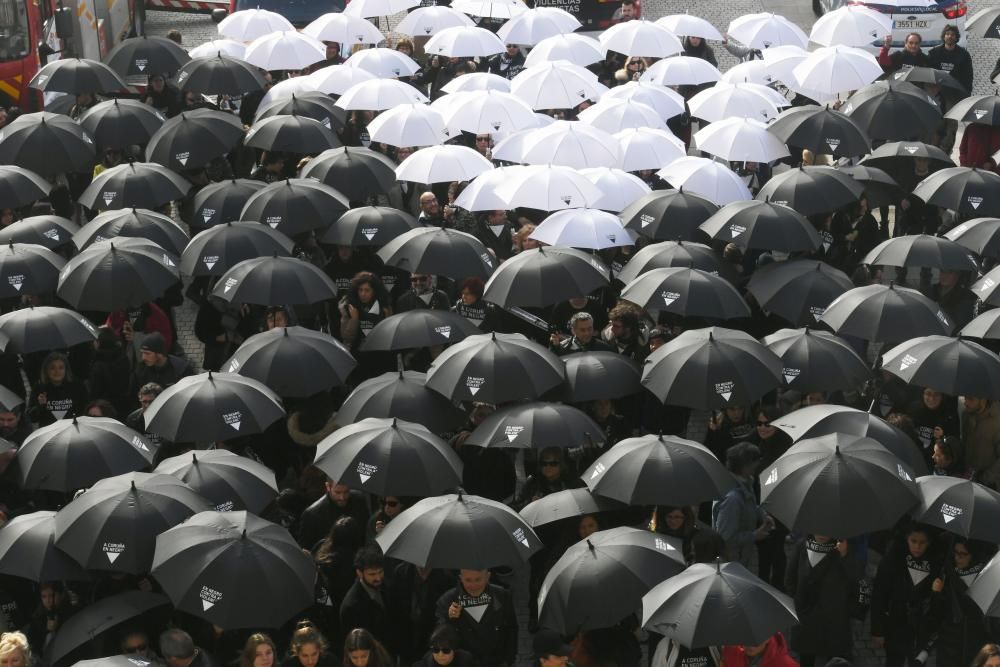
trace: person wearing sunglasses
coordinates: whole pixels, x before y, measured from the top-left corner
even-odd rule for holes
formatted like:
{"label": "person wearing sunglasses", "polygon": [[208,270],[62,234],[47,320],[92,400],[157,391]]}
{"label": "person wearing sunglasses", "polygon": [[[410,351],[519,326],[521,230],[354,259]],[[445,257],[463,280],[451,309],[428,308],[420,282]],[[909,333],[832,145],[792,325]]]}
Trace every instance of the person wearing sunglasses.
{"label": "person wearing sunglasses", "polygon": [[446,623],[436,627],[430,636],[428,650],[422,658],[413,664],[413,667],[472,667],[477,664],[471,653],[459,647],[460,640],[457,631]]}
{"label": "person wearing sunglasses", "polygon": [[977,578],[996,549],[991,545],[980,543],[957,535],[951,538],[951,566],[946,565],[941,576],[931,584],[931,610],[937,620],[937,639],[934,650],[938,665],[970,665],[979,651],[989,638],[987,621],[980,609],[967,594],[969,588]]}
{"label": "person wearing sunglasses", "polygon": [[[790,436],[775,427],[774,423],[781,415],[780,409],[771,405],[761,405],[756,414],[755,427],[748,440],[760,448],[761,458],[760,471],[768,470],[776,460],[788,450],[792,443]],[[785,540],[788,534],[788,529],[779,522],[775,522],[774,530],[766,537],[756,543],[758,555],[758,574],[764,580],[780,590],[784,590],[787,559],[785,548]],[[754,479],[755,492],[759,501],[760,496],[759,479]]]}
{"label": "person wearing sunglasses", "polygon": [[367,542],[372,542],[387,524],[402,511],[411,504],[408,499],[397,496],[387,496],[382,499],[379,510],[374,513],[369,519],[366,531]]}

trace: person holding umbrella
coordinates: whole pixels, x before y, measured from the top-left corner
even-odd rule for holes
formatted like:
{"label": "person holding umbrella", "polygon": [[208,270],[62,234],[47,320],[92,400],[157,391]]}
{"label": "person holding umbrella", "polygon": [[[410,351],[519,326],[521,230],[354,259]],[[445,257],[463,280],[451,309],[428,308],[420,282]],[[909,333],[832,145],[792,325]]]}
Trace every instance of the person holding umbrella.
{"label": "person holding umbrella", "polygon": [[461,569],[456,587],[444,594],[437,602],[437,618],[440,623],[447,623],[457,630],[463,645],[467,646],[482,667],[512,667],[515,663],[517,651],[518,624],[510,594],[507,590],[490,583],[490,571]]}
{"label": "person holding umbrella", "polygon": [[959,420],[956,400],[932,389],[924,388],[920,399],[907,412],[912,421],[923,447],[925,459],[930,463],[933,453],[933,447],[935,442],[947,436],[957,436],[960,432]]}
{"label": "person holding umbrella", "polygon": [[[356,351],[362,341],[376,324],[393,313],[389,296],[376,276],[372,273],[365,271],[354,276],[349,293],[340,300],[339,307],[341,318],[341,340],[351,349],[352,353]],[[359,360],[359,370],[364,364],[363,357]],[[368,368],[367,372],[377,371],[378,369]]]}
{"label": "person holding umbrella", "polygon": [[[762,458],[759,470],[768,469],[791,445],[791,438],[771,424],[782,416],[776,406],[762,405],[758,411],[755,428],[748,441],[754,443],[760,449]],[[766,582],[781,590],[785,587],[787,558],[785,552],[785,540],[788,535],[788,528],[776,521],[773,531],[757,543],[758,563],[758,574]],[[759,498],[759,484],[755,484],[757,493]]]}
{"label": "person holding umbrella", "polygon": [[774,528],[774,520],[757,503],[753,488],[753,482],[761,460],[760,448],[749,442],[740,442],[726,450],[726,466],[738,482],[737,486],[727,493],[723,500],[715,502],[712,507],[712,527],[723,537],[731,560],[740,562],[748,568],[752,557],[750,548],[756,543],[766,538]]}
{"label": "person holding umbrella", "polygon": [[193,370],[189,362],[185,359],[168,353],[166,343],[163,336],[158,332],[153,332],[145,337],[140,347],[140,361],[134,368],[130,384],[131,388],[130,394],[137,395],[140,388],[149,383],[156,383],[165,389],[183,378],[193,374]]}
{"label": "person holding umbrella", "polygon": [[558,333],[553,333],[550,337],[550,348],[558,357],[577,352],[604,351],[613,351],[611,346],[595,335],[594,317],[588,312],[580,311],[572,314],[567,326],[573,336],[566,338]]}
{"label": "person holding umbrella", "polygon": [[74,379],[67,356],[59,352],[52,352],[45,358],[38,383],[33,387],[28,406],[28,415],[37,426],[46,426],[60,419],[83,415],[88,400],[85,384]]}
{"label": "person holding umbrella", "polygon": [[936,661],[942,665],[965,665],[971,663],[979,649],[988,640],[987,622],[982,612],[972,599],[965,593],[985,566],[995,548],[963,537],[955,537],[952,542],[952,563],[950,567],[946,566],[941,577],[936,578],[932,584],[931,613],[935,616],[938,637],[935,646]]}
{"label": "person holding umbrella", "polygon": [[338,519],[344,516],[352,516],[360,527],[367,524],[368,512],[364,498],[360,493],[352,492],[350,488],[327,478],[325,485],[325,494],[308,507],[301,515],[299,529],[298,542],[304,549],[312,549],[318,542],[326,537]]}

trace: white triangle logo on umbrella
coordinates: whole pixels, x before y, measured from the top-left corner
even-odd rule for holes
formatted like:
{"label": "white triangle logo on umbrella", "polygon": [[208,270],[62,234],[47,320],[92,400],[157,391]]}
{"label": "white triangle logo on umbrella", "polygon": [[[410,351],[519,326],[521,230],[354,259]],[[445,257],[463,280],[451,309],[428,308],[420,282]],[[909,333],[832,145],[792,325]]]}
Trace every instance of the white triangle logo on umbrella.
{"label": "white triangle logo on umbrella", "polygon": [[654,220],[653,216],[646,214],[642,214],[640,217],[640,224],[641,228],[644,228],[651,224]]}
{"label": "white triangle logo on umbrella", "polygon": [[947,524],[954,520],[964,513],[963,512],[962,508],[945,503],[942,503],[940,510],[943,521]]}
{"label": "white triangle logo on umbrella", "polygon": [[983,203],[983,197],[973,196],[968,196],[967,200],[969,204],[974,210],[978,210],[979,206]]}
{"label": "white triangle logo on umbrella", "polygon": [[911,355],[907,354],[901,360],[899,369],[900,371],[905,370],[910,366],[915,363],[919,361],[919,360]]}
{"label": "white triangle logo on umbrella", "polygon": [[832,138],[828,138],[824,140],[833,152],[838,148],[841,143],[841,139]]}
{"label": "white triangle logo on umbrella", "polygon": [[282,220],[282,216],[270,216],[266,219],[266,223],[273,229],[276,229],[279,224],[280,224]]}
{"label": "white triangle logo on umbrella", "polygon": [[162,257],[164,265],[171,267],[175,266],[175,264],[169,256],[165,254],[164,253]]}
{"label": "white triangle logo on umbrella", "polygon": [[108,558],[109,562],[113,564],[117,559],[125,550],[126,548],[124,543],[112,542],[105,542],[102,547],[102,550]]}
{"label": "white triangle logo on umbrella", "polygon": [[680,298],[680,294],[675,292],[669,292],[665,291],[661,293],[662,297],[666,306],[669,306],[673,303],[679,298]]}
{"label": "white triangle logo on umbrella", "polygon": [[224,422],[228,425],[232,427],[235,431],[239,431],[241,427],[242,415],[241,411],[235,411],[233,412],[227,413],[222,416]]}
{"label": "white triangle logo on umbrella", "polygon": [[357,466],[356,471],[362,484],[366,483],[368,480],[378,472],[378,467],[377,465],[359,462]]}
{"label": "white triangle logo on umbrella", "polygon": [[202,602],[203,607],[203,611],[206,611],[214,606],[215,603],[203,599]]}
{"label": "white triangle logo on umbrella", "polygon": [[730,226],[731,237],[735,238],[742,234],[747,230],[745,226],[734,224]]}
{"label": "white triangle logo on umbrella", "polygon": [[378,228],[365,228],[361,230],[362,235],[370,242],[378,233]]}
{"label": "white triangle logo on umbrella", "polygon": [[601,463],[597,463],[595,466],[593,471],[589,479],[593,479],[602,474],[606,470],[605,465]]}
{"label": "white triangle logo on umbrella", "polygon": [[911,155],[915,154],[919,149],[919,147],[917,146],[903,146],[904,150],[908,152]]}
{"label": "white triangle logo on umbrella", "polygon": [[[977,120],[981,119],[987,114],[986,110],[979,109],[975,109],[973,112]],[[1000,25],[998,25],[998,32],[1000,32]]]}
{"label": "white triangle logo on umbrella", "polygon": [[229,291],[239,283],[239,280],[234,278],[228,278],[224,285],[224,293]]}
{"label": "white triangle logo on umbrella", "polygon": [[109,562],[113,564],[117,559],[120,554],[118,553],[106,552],[106,556],[108,557]]}
{"label": "white triangle logo on umbrella", "polygon": [[734,381],[723,381],[725,382],[715,383],[715,392],[727,402],[729,401],[734,391],[735,385]]}
{"label": "white triangle logo on umbrella", "polygon": [[110,204],[115,198],[118,192],[110,192],[106,191],[102,193],[102,197],[106,205],[110,205]]}
{"label": "white triangle logo on umbrella", "polygon": [[792,368],[784,368],[782,372],[784,378],[786,382],[786,384],[790,384],[800,375],[801,371],[800,369]]}
{"label": "white triangle logo on umbrella", "polygon": [[770,472],[767,478],[764,483],[765,486],[772,485],[778,481],[778,473],[777,468],[773,468]]}
{"label": "white triangle logo on umbrella", "polygon": [[202,586],[199,596],[202,602],[204,612],[210,609],[222,599],[223,595],[221,592],[207,586]]}
{"label": "white triangle logo on umbrella", "polygon": [[208,208],[202,210],[202,216],[204,221],[207,222],[213,217],[216,212],[215,209],[206,209]]}
{"label": "white triangle logo on umbrella", "polygon": [[182,166],[186,166],[187,162],[189,158],[190,154],[189,152],[183,152],[176,155],[175,154],[175,158]]}
{"label": "white triangle logo on umbrella", "polygon": [[518,527],[513,531],[513,537],[524,546],[527,548],[530,548],[530,544],[522,528]]}
{"label": "white triangle logo on umbrella", "polygon": [[146,445],[142,440],[142,439],[135,435],[132,440],[133,446],[141,450],[149,452],[149,448]]}
{"label": "white triangle logo on umbrella", "polygon": [[525,427],[521,426],[514,425],[505,427],[505,435],[509,442],[513,442],[519,435],[523,431]]}
{"label": "white triangle logo on umbrella", "polygon": [[435,331],[440,334],[447,339],[450,339],[451,327],[449,326],[440,326],[435,328]]}
{"label": "white triangle logo on umbrella", "polygon": [[240,367],[240,363],[238,359],[233,359],[228,369],[228,372],[233,373],[231,372],[236,372],[236,370]]}
{"label": "white triangle logo on umbrella", "polygon": [[58,230],[54,229],[46,230],[43,235],[48,238],[59,242],[60,238]]}
{"label": "white triangle logo on umbrella", "polygon": [[212,270],[215,265],[218,262],[214,261],[218,258],[210,258],[213,260],[209,262],[209,258],[205,258],[204,263],[208,270]]}
{"label": "white triangle logo on umbrella", "polygon": [[468,376],[466,379],[466,385],[471,395],[475,396],[478,392],[486,383],[486,379],[482,377],[476,377]]}
{"label": "white triangle logo on umbrella", "polygon": [[984,292],[988,291],[988,290],[997,284],[990,278],[986,278],[983,282],[979,290],[979,291]]}

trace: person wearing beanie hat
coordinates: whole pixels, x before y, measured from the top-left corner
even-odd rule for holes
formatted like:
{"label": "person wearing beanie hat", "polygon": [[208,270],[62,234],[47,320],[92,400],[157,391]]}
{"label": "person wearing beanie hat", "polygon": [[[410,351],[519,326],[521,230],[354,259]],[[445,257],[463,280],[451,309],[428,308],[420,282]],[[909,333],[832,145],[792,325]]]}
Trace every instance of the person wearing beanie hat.
{"label": "person wearing beanie hat", "polygon": [[193,370],[189,362],[184,358],[169,354],[165,338],[158,332],[153,332],[144,337],[140,345],[140,359],[134,368],[130,383],[130,395],[134,397],[138,395],[140,388],[149,383],[156,383],[165,389],[184,377],[193,374]]}
{"label": "person wearing beanie hat", "polygon": [[165,338],[158,332],[153,332],[144,338],[140,346],[140,352],[149,352],[157,355],[166,356],[167,352]]}

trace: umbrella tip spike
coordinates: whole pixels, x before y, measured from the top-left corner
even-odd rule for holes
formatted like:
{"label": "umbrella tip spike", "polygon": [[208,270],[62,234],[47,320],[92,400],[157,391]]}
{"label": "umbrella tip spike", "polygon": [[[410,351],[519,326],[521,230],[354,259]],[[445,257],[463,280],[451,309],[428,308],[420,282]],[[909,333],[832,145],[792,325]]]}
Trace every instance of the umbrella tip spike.
{"label": "umbrella tip spike", "polygon": [[596,550],[589,537],[588,537],[586,541],[589,549],[591,552],[595,552]]}
{"label": "umbrella tip spike", "polygon": [[393,417],[392,426],[392,428],[396,429],[398,426],[398,421],[397,417]]}

